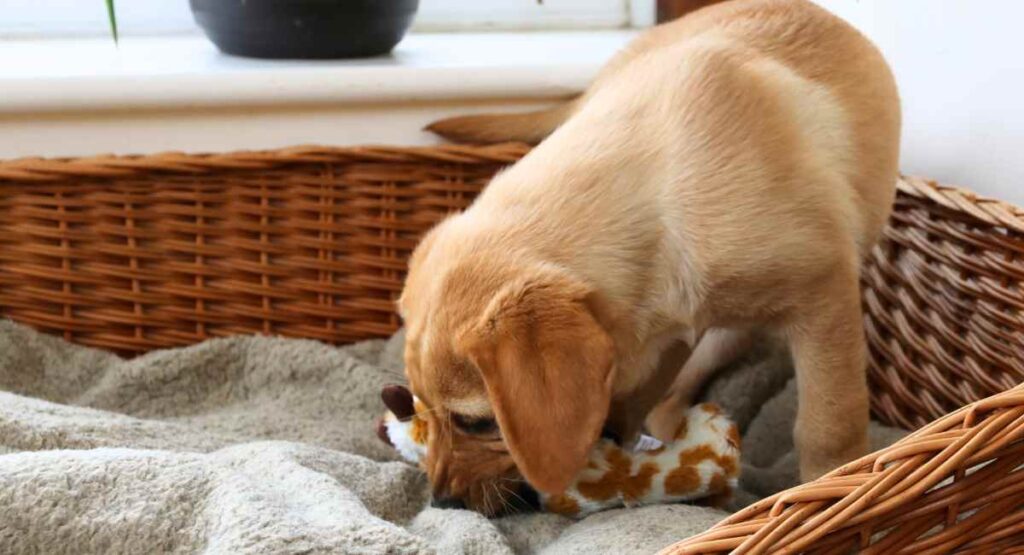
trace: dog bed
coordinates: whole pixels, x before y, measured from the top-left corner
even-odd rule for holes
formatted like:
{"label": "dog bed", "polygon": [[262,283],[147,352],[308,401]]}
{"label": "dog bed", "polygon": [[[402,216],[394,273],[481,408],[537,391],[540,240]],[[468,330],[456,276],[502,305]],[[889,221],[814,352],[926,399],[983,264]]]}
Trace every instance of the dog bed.
{"label": "dog bed", "polygon": [[[130,360],[46,336],[8,321],[0,326],[0,468],[0,553],[210,552],[221,553],[650,553],[708,528],[726,515],[721,509],[687,505],[669,505],[607,511],[576,521],[553,514],[528,514],[488,520],[472,512],[428,507],[428,487],[422,472],[404,463],[375,437],[381,385],[401,379],[400,337],[364,342],[340,348],[309,340],[245,337],[212,340],[191,347],[158,351]],[[742,483],[732,508],[796,483],[790,431],[796,405],[788,360],[765,344],[711,385],[707,397],[727,408],[744,430]],[[873,425],[874,448],[893,442],[901,432]]]}
{"label": "dog bed", "polygon": [[[525,144],[349,147],[309,146],[267,151],[0,161],[0,315],[79,344],[135,355],[227,336],[258,334],[316,339],[337,344],[391,335],[401,323],[394,310],[408,255],[423,233],[447,214],[467,207],[496,171],[529,151]],[[862,270],[872,412],[881,421],[916,431],[895,445],[851,463],[825,477],[753,503],[703,533],[667,548],[670,554],[741,552],[989,553],[1021,548],[1024,514],[1024,367],[1019,350],[1024,341],[1024,208],[924,179],[901,177],[892,218]],[[122,387],[119,374],[179,355],[157,354],[124,363],[107,355],[26,355],[19,337],[13,350],[0,343],[0,360],[28,356],[29,363],[0,364],[0,389],[59,403],[22,411],[22,397],[0,398],[0,439],[17,431],[19,440],[0,440],[0,453],[50,448],[133,444],[166,452],[207,453],[233,443],[280,437],[260,427],[284,428],[307,445],[344,436],[345,425],[238,408],[218,426],[199,426],[229,400],[285,395],[268,391],[282,378],[263,368],[257,385],[238,383],[239,361],[211,362],[186,392],[161,393],[181,400],[181,410],[149,410],[147,393],[105,404],[98,391]],[[260,522],[294,522],[305,507],[281,504],[280,514],[244,528],[232,524],[248,514],[222,503],[259,499],[273,506],[285,498],[265,492],[253,495],[218,485],[224,475],[210,470],[200,482],[214,500],[170,505],[191,507],[193,528],[156,510],[119,511],[117,517],[95,520],[74,503],[21,501],[0,515],[0,553],[14,545],[39,544],[34,529],[52,537],[38,551],[107,552],[111,534],[78,529],[87,524],[136,532],[143,514],[154,532],[126,550],[149,552],[166,545],[235,552],[232,537],[258,543],[291,526],[263,527]],[[521,550],[571,551],[569,547],[643,551],[694,531],[683,524],[706,511],[681,505],[630,512],[630,521],[608,511],[572,526],[560,520],[463,521],[460,513],[391,514],[363,498],[373,479],[349,483],[358,510],[415,530],[416,544],[393,543],[393,551],[502,551],[498,544]],[[727,396],[747,431],[744,488],[735,505],[792,482],[785,418],[764,426],[771,406],[792,408],[792,401],[761,402],[782,386],[723,379],[708,396]],[[69,491],[102,507],[108,501],[70,473],[55,472],[56,493]],[[332,551],[302,537],[248,551]],[[254,467],[252,482],[269,487],[266,461],[245,452],[235,457]],[[380,552],[382,543],[341,541],[345,552]],[[217,402],[192,406],[212,384],[219,384]],[[351,392],[329,408],[336,413],[352,399],[376,400]],[[437,519],[456,527],[450,532],[426,533]],[[376,462],[372,444],[349,448]],[[255,355],[253,365],[292,368]],[[324,405],[309,401],[324,388],[302,397],[309,411]],[[59,405],[99,408],[107,413],[72,410]],[[472,522],[478,542],[458,522]],[[86,421],[66,431],[61,427],[75,419]],[[72,532],[56,537],[57,522]],[[783,434],[778,442],[759,428]],[[131,480],[111,477],[120,488]]]}

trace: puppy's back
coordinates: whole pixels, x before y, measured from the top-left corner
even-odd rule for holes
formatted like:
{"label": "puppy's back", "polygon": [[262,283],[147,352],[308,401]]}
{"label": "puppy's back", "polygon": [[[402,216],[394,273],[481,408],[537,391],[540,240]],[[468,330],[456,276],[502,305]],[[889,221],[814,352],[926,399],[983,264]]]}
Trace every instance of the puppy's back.
{"label": "puppy's back", "polygon": [[[790,69],[811,83],[821,85],[836,101],[844,114],[850,148],[844,171],[864,221],[865,242],[873,243],[889,215],[898,175],[899,139],[901,124],[900,104],[895,80],[883,56],[869,40],[846,22],[807,0],[732,0],[694,13],[657,31],[670,40],[671,34],[694,35],[711,32],[733,38]],[[811,107],[813,98],[795,98]],[[671,29],[672,25],[680,25],[678,30]]]}

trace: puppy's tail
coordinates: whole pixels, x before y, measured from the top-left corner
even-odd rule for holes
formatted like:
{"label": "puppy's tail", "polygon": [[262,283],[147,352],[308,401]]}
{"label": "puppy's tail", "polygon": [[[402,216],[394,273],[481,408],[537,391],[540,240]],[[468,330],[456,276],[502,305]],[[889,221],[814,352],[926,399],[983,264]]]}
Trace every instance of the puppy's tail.
{"label": "puppy's tail", "polygon": [[514,141],[537,144],[549,135],[573,114],[576,108],[577,100],[572,100],[541,110],[523,113],[493,114],[482,114],[452,117],[436,121],[428,125],[425,129],[451,141],[465,143],[480,143],[484,144]]}

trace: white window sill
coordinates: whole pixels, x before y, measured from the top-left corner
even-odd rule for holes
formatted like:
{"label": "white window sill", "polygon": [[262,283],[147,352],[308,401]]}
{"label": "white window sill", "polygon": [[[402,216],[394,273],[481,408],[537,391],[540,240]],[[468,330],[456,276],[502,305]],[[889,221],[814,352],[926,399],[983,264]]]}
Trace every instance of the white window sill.
{"label": "white window sill", "polygon": [[390,56],[360,60],[336,61],[272,61],[247,59],[223,55],[201,36],[126,38],[117,49],[109,39],[0,41],[0,115],[138,109],[185,109],[276,105],[305,106],[329,104],[392,103],[510,99],[553,99],[582,91],[601,65],[636,32],[632,31],[413,34],[407,37]]}
{"label": "white window sill", "polygon": [[441,117],[474,112],[536,109],[582,91],[605,61],[634,35],[634,31],[413,34],[405,39],[390,56],[363,60],[314,62],[253,60],[222,55],[202,37],[128,38],[117,48],[107,39],[0,41],[0,158],[78,156],[111,153],[125,154],[167,151],[208,152],[286,147],[302,144],[343,145],[387,144],[421,145],[438,143],[438,138],[421,130],[424,125]]}

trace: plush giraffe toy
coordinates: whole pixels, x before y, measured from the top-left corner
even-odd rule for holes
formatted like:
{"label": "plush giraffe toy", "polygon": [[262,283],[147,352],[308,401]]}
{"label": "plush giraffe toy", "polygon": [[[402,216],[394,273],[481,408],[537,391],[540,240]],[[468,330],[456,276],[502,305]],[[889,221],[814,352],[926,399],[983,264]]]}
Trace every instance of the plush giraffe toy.
{"label": "plush giraffe toy", "polygon": [[[553,495],[540,494],[541,506],[547,511],[578,518],[610,508],[707,499],[715,503],[727,499],[735,486],[739,470],[739,437],[737,428],[716,405],[706,403],[690,408],[673,442],[665,443],[644,435],[633,450],[623,449],[612,440],[602,438],[591,451],[588,463],[565,493]],[[420,464],[427,454],[428,422],[417,415],[424,408],[404,386],[386,386],[382,392],[382,398],[388,409],[378,427],[378,436],[397,450],[402,457],[413,464]]]}

